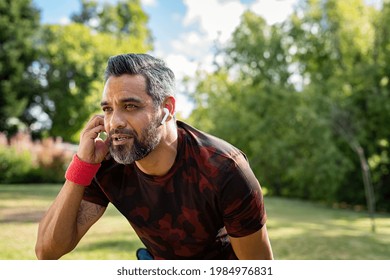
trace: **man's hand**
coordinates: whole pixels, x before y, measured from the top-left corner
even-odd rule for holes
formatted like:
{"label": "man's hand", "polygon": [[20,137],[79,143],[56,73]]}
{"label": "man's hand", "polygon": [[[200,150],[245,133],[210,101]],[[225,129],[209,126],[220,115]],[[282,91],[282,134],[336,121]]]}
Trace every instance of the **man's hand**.
{"label": "man's hand", "polygon": [[79,148],[77,154],[80,160],[89,163],[94,164],[101,163],[104,159],[108,152],[108,148],[109,138],[104,141],[98,137],[100,132],[104,132],[104,117],[101,115],[96,115],[91,118],[82,132],[80,137],[80,141]]}

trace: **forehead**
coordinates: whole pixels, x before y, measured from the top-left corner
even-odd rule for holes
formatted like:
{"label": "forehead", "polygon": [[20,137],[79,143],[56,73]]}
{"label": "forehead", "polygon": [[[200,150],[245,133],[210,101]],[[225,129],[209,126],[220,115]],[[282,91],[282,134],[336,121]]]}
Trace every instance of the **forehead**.
{"label": "forehead", "polygon": [[144,100],[144,102],[148,102],[151,98],[146,91],[146,82],[145,78],[141,75],[131,75],[125,74],[117,77],[111,76],[106,82],[103,92],[102,101],[107,102],[113,102],[117,99],[121,99],[125,98],[136,97],[139,99]]}

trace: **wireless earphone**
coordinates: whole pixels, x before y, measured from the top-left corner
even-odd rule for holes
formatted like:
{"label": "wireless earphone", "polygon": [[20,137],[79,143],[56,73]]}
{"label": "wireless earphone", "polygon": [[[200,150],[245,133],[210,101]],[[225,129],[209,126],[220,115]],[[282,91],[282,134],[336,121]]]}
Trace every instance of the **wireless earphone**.
{"label": "wireless earphone", "polygon": [[162,120],[161,121],[161,125],[165,122],[168,117],[170,112],[169,112],[168,108],[163,108],[164,114],[165,114]]}

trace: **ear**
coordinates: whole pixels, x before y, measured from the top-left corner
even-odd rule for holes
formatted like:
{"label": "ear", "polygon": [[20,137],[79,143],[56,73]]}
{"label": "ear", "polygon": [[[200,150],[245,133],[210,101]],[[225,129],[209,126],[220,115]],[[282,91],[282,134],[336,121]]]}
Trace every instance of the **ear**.
{"label": "ear", "polygon": [[164,102],[163,107],[168,109],[169,113],[169,114],[173,116],[175,113],[175,105],[176,101],[174,97],[173,96],[169,96],[169,98],[168,96]]}

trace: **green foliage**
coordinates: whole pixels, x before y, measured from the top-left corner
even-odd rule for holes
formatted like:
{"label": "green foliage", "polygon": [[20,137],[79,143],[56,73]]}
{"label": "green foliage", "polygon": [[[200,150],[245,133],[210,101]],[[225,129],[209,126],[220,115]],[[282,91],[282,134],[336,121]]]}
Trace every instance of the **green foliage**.
{"label": "green foliage", "polygon": [[300,2],[300,6],[287,22],[280,25],[268,26],[262,18],[250,12],[244,14],[240,25],[234,33],[229,46],[223,50],[226,62],[211,74],[199,73],[198,86],[193,96],[196,108],[189,119],[193,124],[227,140],[242,149],[248,156],[252,165],[262,184],[266,186],[270,194],[333,202],[342,202],[365,205],[365,198],[360,161],[355,149],[350,148],[357,145],[363,148],[367,157],[375,187],[378,209],[390,211],[389,174],[390,105],[388,101],[390,85],[388,76],[390,61],[389,45],[390,3],[385,3],[382,11],[377,11],[360,0],[334,1],[309,0]]}
{"label": "green foliage", "polygon": [[64,174],[74,152],[72,147],[58,139],[47,138],[41,141],[32,141],[30,135],[23,133],[18,133],[6,141],[5,135],[0,133],[0,183],[57,183],[64,182]]}
{"label": "green foliage", "polygon": [[309,82],[303,90],[319,101],[319,112],[322,117],[330,121],[330,125],[334,130],[334,141],[344,155],[354,166],[346,175],[343,183],[338,192],[339,198],[349,202],[364,203],[363,185],[358,157],[356,153],[351,153],[349,148],[357,145],[362,147],[369,160],[374,185],[376,186],[377,200],[379,208],[389,210],[389,192],[385,188],[389,181],[388,163],[387,159],[388,147],[378,146],[379,143],[386,143],[390,136],[388,125],[390,119],[387,90],[384,86],[389,69],[384,70],[383,65],[378,57],[390,59],[383,45],[387,39],[383,34],[387,32],[388,20],[387,12],[389,4],[385,3],[382,11],[377,11],[360,0],[338,1],[328,1],[308,1],[302,10],[303,17],[294,16],[292,20],[292,27],[289,32],[294,39],[296,47],[296,60],[300,65],[301,73]]}
{"label": "green foliage", "polygon": [[28,68],[36,57],[32,38],[39,24],[39,12],[33,5],[31,0],[9,1],[11,0],[0,0],[0,131],[7,130],[14,131],[15,127],[8,121],[13,118],[21,118],[28,104],[30,97],[36,89],[36,82],[31,81],[31,74]]}
{"label": "green foliage", "polygon": [[21,153],[17,153],[16,149],[12,148],[5,148],[0,146],[0,183],[17,183],[26,182],[33,169],[32,163],[32,159],[31,155],[27,150]]}
{"label": "green foliage", "polygon": [[191,122],[230,142],[243,150],[249,158],[252,166],[263,184],[267,187],[271,194],[320,200],[333,201],[338,187],[341,183],[345,169],[338,164],[346,159],[339,156],[338,148],[332,142],[332,133],[326,121],[320,117],[312,106],[312,99],[300,92],[295,91],[293,85],[289,82],[290,74],[288,68],[288,54],[280,29],[267,27],[262,19],[251,13],[247,13],[243,15],[242,23],[233,36],[232,43],[226,51],[229,63],[225,71],[221,69],[217,72],[203,78],[199,84],[195,98],[198,107],[191,116]]}
{"label": "green foliage", "polygon": [[389,158],[390,152],[390,126],[388,125],[390,120],[390,85],[389,81],[390,65],[390,1],[384,1],[383,8],[380,14],[376,17],[375,26],[375,41],[373,51],[373,61],[371,69],[368,69],[363,75],[370,75],[371,90],[367,92],[367,105],[365,115],[368,121],[365,124],[365,128],[370,136],[366,142],[369,148],[369,161],[371,170],[373,170],[373,181],[376,187],[378,203],[386,204],[388,210],[390,207],[390,162]]}
{"label": "green foliage", "polygon": [[12,147],[0,147],[0,183],[59,183],[64,181],[64,173],[69,162],[69,159],[62,156],[54,156],[49,164],[41,162],[34,164],[34,156],[27,150],[20,152]]}
{"label": "green foliage", "polygon": [[81,11],[72,15],[72,19],[74,22],[83,24],[100,33],[104,33],[113,34],[117,37],[125,39],[130,38],[133,44],[136,42],[139,43],[138,49],[139,48],[151,47],[152,40],[150,31],[147,27],[148,18],[147,14],[143,11],[139,0],[133,0],[119,1],[115,6],[107,2],[101,3],[95,0],[81,0]]}
{"label": "green foliage", "polygon": [[[98,74],[95,69],[100,69],[101,57],[95,57],[96,51],[93,43],[92,45],[93,36],[88,28],[77,24],[73,24],[65,26],[42,26],[40,46],[39,47],[41,54],[44,54],[39,61],[39,66],[44,75],[45,83],[40,97],[33,106],[40,106],[44,112],[48,115],[51,121],[50,135],[62,135],[66,140],[70,140],[73,134],[82,127],[84,121],[93,111],[97,109],[97,104],[90,105],[86,103],[87,98],[93,94],[97,94],[97,89],[93,81],[98,80]],[[80,41],[78,38],[84,38]]]}

